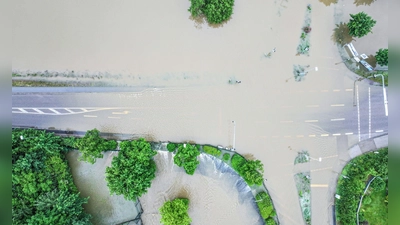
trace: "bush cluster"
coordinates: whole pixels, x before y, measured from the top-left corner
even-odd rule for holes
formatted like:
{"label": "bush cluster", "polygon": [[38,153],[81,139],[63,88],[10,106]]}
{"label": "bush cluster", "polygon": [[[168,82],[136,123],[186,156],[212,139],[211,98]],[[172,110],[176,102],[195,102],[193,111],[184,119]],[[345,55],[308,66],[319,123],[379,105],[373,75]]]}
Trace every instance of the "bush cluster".
{"label": "bush cluster", "polygon": [[168,143],[167,146],[167,150],[170,152],[174,152],[176,149],[177,145],[174,143]]}
{"label": "bush cluster", "polygon": [[377,51],[375,56],[376,60],[377,63],[382,66],[387,66],[388,64],[388,50],[387,48],[385,49],[380,49]]}
{"label": "bush cluster", "polygon": [[231,164],[234,170],[239,173],[239,174],[246,182],[249,186],[256,185],[261,185],[263,182],[263,165],[260,160],[247,160],[239,154],[235,153],[232,157],[231,162]]}
{"label": "bush cluster", "polygon": [[227,162],[228,162],[230,158],[230,154],[228,153],[224,153],[223,158],[224,161]]}
{"label": "bush cluster", "polygon": [[208,154],[218,157],[222,154],[220,150],[216,148],[211,146],[206,145],[204,146],[203,147],[204,152],[206,152]]}
{"label": "bush cluster", "polygon": [[273,218],[276,214],[273,207],[272,202],[269,195],[265,192],[261,192],[256,195],[256,201],[262,217],[266,222],[266,224],[275,224],[275,220]]}
{"label": "bush cluster", "polygon": [[[343,173],[347,178],[341,177],[338,182],[337,189],[337,194],[341,196],[340,199],[336,199],[336,211],[337,221],[341,224],[352,225],[356,225],[356,213],[359,201],[364,190],[369,176],[373,176],[380,177],[384,179],[388,179],[388,147],[380,150],[378,154],[373,152],[362,155],[351,160],[345,167]],[[378,180],[377,185],[380,185]],[[374,180],[371,185],[376,181]]]}
{"label": "bush cluster", "polygon": [[192,13],[190,14],[194,17],[196,17],[204,15],[207,19],[208,22],[212,24],[218,24],[223,22],[229,19],[233,12],[234,0],[190,0],[191,4],[190,8],[187,10]]}
{"label": "bush cluster", "polygon": [[190,175],[193,175],[197,167],[200,162],[197,158],[198,155],[200,155],[200,152],[196,146],[197,145],[185,144],[186,145],[180,144],[178,147],[177,153],[174,157],[174,163],[180,167],[183,167],[186,173]]}
{"label": "bush cluster", "polygon": [[189,204],[189,200],[185,198],[178,198],[171,201],[166,201],[160,209],[161,218],[160,222],[164,225],[189,225],[192,221],[188,214]]}
{"label": "bush cluster", "polygon": [[90,215],[84,212],[82,205],[88,202],[88,198],[81,198],[73,180],[67,160],[65,158],[65,153],[68,148],[62,138],[51,133],[32,129],[23,130],[16,129],[12,131],[12,218],[13,224],[90,224]]}

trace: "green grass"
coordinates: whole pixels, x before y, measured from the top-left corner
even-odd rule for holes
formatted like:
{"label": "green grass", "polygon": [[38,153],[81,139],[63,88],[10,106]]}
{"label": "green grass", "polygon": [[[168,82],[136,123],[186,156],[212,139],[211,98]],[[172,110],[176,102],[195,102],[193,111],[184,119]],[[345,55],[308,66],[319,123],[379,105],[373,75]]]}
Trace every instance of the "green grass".
{"label": "green grass", "polygon": [[362,204],[360,211],[364,214],[364,218],[369,224],[374,225],[388,225],[388,207],[384,201],[386,196],[386,190],[382,190],[384,191],[375,192],[371,192],[370,196],[372,200],[370,204]]}

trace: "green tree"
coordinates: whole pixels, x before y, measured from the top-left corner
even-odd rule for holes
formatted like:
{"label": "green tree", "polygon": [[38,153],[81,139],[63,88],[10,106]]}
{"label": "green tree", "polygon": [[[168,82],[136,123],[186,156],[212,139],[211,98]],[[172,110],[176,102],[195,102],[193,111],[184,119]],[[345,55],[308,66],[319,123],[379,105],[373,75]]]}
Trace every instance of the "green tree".
{"label": "green tree", "polygon": [[266,219],[270,218],[275,215],[273,207],[272,202],[269,195],[265,192],[261,192],[256,195],[256,199],[257,205],[260,211],[262,218],[266,220]]}
{"label": "green tree", "polygon": [[176,144],[172,143],[168,143],[167,146],[167,150],[170,152],[174,152],[176,149]]}
{"label": "green tree", "polygon": [[205,151],[206,153],[217,157],[221,155],[222,154],[220,150],[212,146],[204,145],[206,146],[203,146],[204,153]]}
{"label": "green tree", "polygon": [[161,218],[160,222],[165,225],[189,225],[192,221],[188,214],[189,204],[189,199],[178,198],[171,201],[166,201],[160,209]]}
{"label": "green tree", "polygon": [[96,158],[103,158],[103,156],[102,152],[105,151],[114,149],[118,146],[117,145],[116,141],[112,140],[108,141],[101,137],[100,138],[100,133],[97,129],[93,129],[86,132],[85,136],[75,141],[75,146],[78,148],[82,155],[79,159],[79,160],[88,162],[92,164],[96,163]]}
{"label": "green tree", "polygon": [[212,24],[218,24],[223,22],[229,19],[233,12],[234,0],[190,0],[191,4],[190,8],[187,10],[192,13],[190,14],[194,17],[196,17],[204,15],[206,16],[208,22]]}
{"label": "green tree", "polygon": [[370,16],[363,12],[361,12],[357,14],[350,14],[351,19],[347,25],[349,29],[349,34],[354,37],[358,37],[359,38],[364,36],[371,32],[372,29],[376,23],[377,22],[370,17]]}
{"label": "green tree", "polygon": [[370,187],[375,192],[379,192],[384,190],[386,186],[386,185],[385,181],[381,178],[379,177],[377,177],[371,182]]}
{"label": "green tree", "polygon": [[119,154],[112,159],[111,167],[106,167],[106,180],[111,194],[123,195],[126,200],[136,200],[136,198],[147,192],[147,190],[151,185],[152,180],[155,179],[156,165],[153,159],[157,152],[151,149],[151,145],[145,139],[141,138],[133,141],[121,141]]}
{"label": "green tree", "polygon": [[182,144],[178,146],[178,149],[176,154],[174,157],[174,162],[177,166],[182,167],[183,167],[186,173],[190,175],[193,175],[199,163],[199,161],[197,158],[198,155],[200,155],[200,151],[198,149],[195,145],[187,144],[182,145]]}
{"label": "green tree", "polygon": [[250,160],[243,164],[239,170],[239,173],[244,179],[249,186],[254,185],[261,185],[263,182],[263,165],[260,160]]}
{"label": "green tree", "polygon": [[224,153],[223,158],[224,161],[227,162],[229,161],[230,157],[231,157],[229,153]]}
{"label": "green tree", "polygon": [[387,66],[388,64],[388,49],[379,49],[375,56],[377,63],[382,66]]}

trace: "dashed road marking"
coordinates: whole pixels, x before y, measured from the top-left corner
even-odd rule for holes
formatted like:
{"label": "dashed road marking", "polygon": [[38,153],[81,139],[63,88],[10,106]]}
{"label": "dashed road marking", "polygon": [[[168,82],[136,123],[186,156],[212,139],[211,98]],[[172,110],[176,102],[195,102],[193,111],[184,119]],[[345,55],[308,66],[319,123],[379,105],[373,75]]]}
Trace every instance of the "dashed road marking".
{"label": "dashed road marking", "polygon": [[74,111],[70,110],[71,109],[64,108],[64,110],[68,111],[70,113],[76,113]]}
{"label": "dashed road marking", "polygon": [[316,137],[316,135],[309,135],[309,137]]}
{"label": "dashed road marking", "polygon": [[107,118],[114,119],[120,119],[120,117],[109,117]]}
{"label": "dashed road marking", "polygon": [[343,104],[333,104],[330,106],[335,107],[340,107],[345,105]]}
{"label": "dashed road marking", "polygon": [[340,89],[334,89],[333,92],[340,92]]}
{"label": "dashed road marking", "polygon": [[328,187],[328,184],[312,184],[309,186],[314,187],[320,187],[324,188]]}
{"label": "dashed road marking", "polygon": [[33,108],[33,110],[34,110],[40,114],[44,114],[45,113],[36,108]]}
{"label": "dashed road marking", "polygon": [[344,118],[334,118],[336,119],[331,119],[331,121],[342,121],[346,119]]}
{"label": "dashed road marking", "polygon": [[377,130],[374,132],[379,133],[383,132],[383,130]]}
{"label": "dashed road marking", "polygon": [[85,117],[98,117],[95,115],[82,115]]}
{"label": "dashed road marking", "polygon": [[357,100],[357,104],[358,120],[358,136],[359,142],[361,141],[361,137],[360,126],[360,115],[359,100],[358,85],[356,86]]}
{"label": "dashed road marking", "polygon": [[305,120],[305,122],[318,122],[318,120]]}
{"label": "dashed road marking", "polygon": [[24,113],[29,113],[27,111],[21,108],[16,108],[19,110]]}
{"label": "dashed road marking", "polygon": [[345,135],[353,135],[353,132],[347,132],[349,133],[345,133]]}
{"label": "dashed road marking", "polygon": [[300,138],[304,137],[304,135],[297,135],[296,137]]}
{"label": "dashed road marking", "polygon": [[337,134],[331,134],[334,136],[340,136],[342,134],[339,133],[335,133]]}
{"label": "dashed road marking", "polygon": [[345,89],[345,91],[349,92],[353,91],[353,89]]}
{"label": "dashed road marking", "polygon": [[329,134],[321,134],[321,137],[325,137],[330,135]]}
{"label": "dashed road marking", "polygon": [[57,114],[59,114],[61,113],[51,108],[49,108],[49,110]]}

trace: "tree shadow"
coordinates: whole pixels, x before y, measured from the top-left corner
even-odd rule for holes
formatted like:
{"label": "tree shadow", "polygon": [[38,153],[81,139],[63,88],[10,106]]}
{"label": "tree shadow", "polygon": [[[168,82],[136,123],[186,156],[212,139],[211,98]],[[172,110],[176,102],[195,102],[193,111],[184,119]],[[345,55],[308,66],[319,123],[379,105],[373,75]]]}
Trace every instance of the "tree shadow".
{"label": "tree shadow", "polygon": [[[331,4],[335,4],[339,1],[337,0],[318,0],[327,6],[329,6]],[[356,1],[358,0],[354,0]]]}
{"label": "tree shadow", "polygon": [[189,18],[191,20],[194,22],[194,27],[198,29],[202,29],[204,24],[207,23],[208,26],[212,28],[220,28],[224,26],[232,17],[230,17],[225,21],[219,24],[212,24],[208,23],[208,22],[204,15],[199,15],[201,16],[194,17],[190,15]]}
{"label": "tree shadow", "polygon": [[354,1],[353,5],[354,3],[356,6],[365,5],[369,5],[367,6],[372,5],[370,4],[374,2],[377,0],[354,0]]}
{"label": "tree shadow", "polygon": [[349,29],[346,23],[341,22],[340,24],[336,24],[336,28],[332,31],[334,31],[331,37],[331,40],[336,43],[342,45],[347,44],[355,40],[349,33]]}

